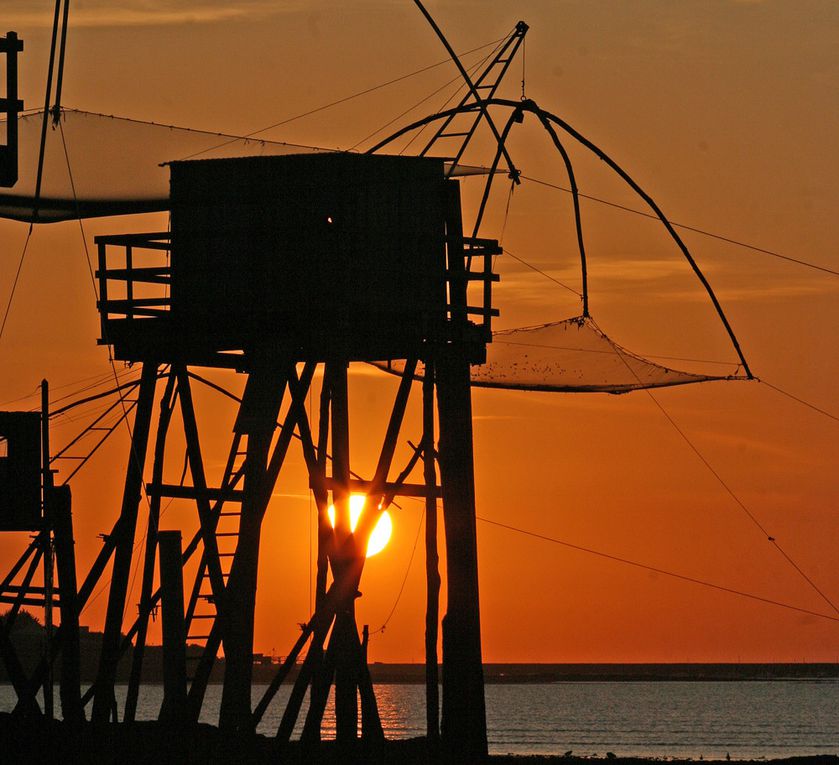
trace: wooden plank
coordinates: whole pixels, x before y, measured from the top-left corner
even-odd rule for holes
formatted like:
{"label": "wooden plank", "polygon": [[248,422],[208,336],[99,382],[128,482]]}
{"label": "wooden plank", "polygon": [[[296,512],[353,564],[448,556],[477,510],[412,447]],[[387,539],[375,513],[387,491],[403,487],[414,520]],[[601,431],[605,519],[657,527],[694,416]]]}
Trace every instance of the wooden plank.
{"label": "wooden plank", "polygon": [[183,578],[181,543],[181,531],[173,530],[158,532],[159,556],[159,568],[161,585],[163,653],[164,696],[160,714],[161,721],[173,724],[181,723],[184,719],[187,698],[186,677],[186,635],[184,619]]}
{"label": "wooden plank", "polygon": [[111,311],[130,309],[132,310],[139,307],[151,307],[171,304],[171,298],[163,296],[162,297],[146,298],[116,299],[112,299],[105,301],[97,301],[97,306],[100,310]]}
{"label": "wooden plank", "polygon": [[149,497],[158,497],[191,499],[195,500],[199,498],[216,501],[222,500],[240,502],[244,495],[242,490],[227,488],[213,488],[209,487],[200,490],[193,486],[184,486],[161,483],[147,483],[146,492]]}
{"label": "wooden plank", "polygon": [[[431,490],[431,496],[436,498],[441,496],[440,486],[430,489],[423,484],[415,484],[387,482],[381,485],[383,489],[382,493],[386,495],[417,497],[428,497]],[[351,492],[367,494],[375,484],[371,480],[349,479],[349,488]],[[327,476],[324,480],[326,489],[332,490],[336,484],[336,479]],[[315,489],[314,482],[310,480],[310,488]]]}

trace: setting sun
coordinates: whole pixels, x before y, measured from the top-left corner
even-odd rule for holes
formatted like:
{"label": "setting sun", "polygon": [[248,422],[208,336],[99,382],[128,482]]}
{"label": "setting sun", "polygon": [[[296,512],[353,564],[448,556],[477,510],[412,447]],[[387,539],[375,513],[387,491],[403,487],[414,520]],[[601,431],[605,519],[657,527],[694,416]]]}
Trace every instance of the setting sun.
{"label": "setting sun", "polygon": [[[384,511],[370,536],[368,543],[366,557],[371,557],[377,554],[387,545],[392,533],[392,519],[388,512]],[[350,521],[351,531],[355,530],[365,503],[366,496],[362,494],[353,494],[350,498]],[[334,505],[330,504],[327,510],[331,525],[335,528],[335,510]]]}

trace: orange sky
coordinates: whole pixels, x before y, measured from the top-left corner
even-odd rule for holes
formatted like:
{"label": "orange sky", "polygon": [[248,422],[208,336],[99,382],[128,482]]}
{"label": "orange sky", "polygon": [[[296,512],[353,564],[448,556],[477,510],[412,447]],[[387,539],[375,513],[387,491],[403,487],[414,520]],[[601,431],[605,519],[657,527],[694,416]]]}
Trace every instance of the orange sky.
{"label": "orange sky", "polygon": [[[836,149],[839,6],[830,2],[627,2],[466,1],[427,3],[458,51],[503,37],[520,17],[531,25],[527,43],[526,94],[568,121],[619,160],[675,220],[836,269],[839,159]],[[816,611],[830,611],[747,518],[643,392],[622,396],[475,391],[474,401],[478,516]],[[82,109],[232,133],[253,131],[446,58],[444,51],[411,2],[150,1],[129,3],[93,0],[79,7],[70,32],[64,104]],[[705,589],[479,523],[484,653],[487,661],[839,661],[839,623]],[[838,424],[757,383],[714,383],[653,394],[735,493],[832,600],[839,603],[839,480],[836,469]],[[688,232],[684,238],[714,285],[757,376],[836,414],[838,278]],[[592,315],[623,346],[640,353],[731,361],[735,357],[698,284],[653,222],[586,202]],[[46,376],[54,387],[108,371],[78,225],[70,222],[36,229],[0,350],[0,407],[12,409]],[[264,526],[255,650],[285,654],[309,612],[309,499],[298,453],[285,466]],[[452,67],[440,67],[420,77],[269,132],[267,138],[347,149],[456,75]],[[562,281],[580,287],[567,196],[525,183],[514,192],[503,245]],[[128,444],[121,431],[73,484],[79,570],[83,576],[115,516]],[[419,526],[421,505],[406,499],[394,519],[394,541],[365,569],[358,619],[378,629],[394,606]],[[502,256],[497,296],[502,328],[566,318],[580,311],[575,296]],[[369,475],[396,382],[364,367],[351,376],[353,468]],[[421,542],[389,627],[371,640],[372,661],[422,660],[424,574]],[[51,2],[4,0],[3,25],[25,38],[21,89],[28,108],[41,102]],[[561,165],[534,128],[521,128],[510,147],[525,175],[565,185]],[[233,413],[203,391],[199,396],[209,461],[222,459]],[[602,168],[576,152],[581,191],[623,204],[638,205]],[[0,295],[5,303],[27,227],[0,221]],[[166,224],[160,215],[84,223],[87,240],[104,231],[155,231]],[[193,529],[194,511],[173,504],[167,522]],[[4,561],[18,554],[26,537],[11,534],[0,541]],[[500,237],[505,188],[483,234]],[[104,594],[83,614],[83,623],[100,627]],[[419,415],[414,401],[402,439],[419,438]],[[79,427],[72,422],[55,428],[52,442],[60,447]],[[519,97],[520,68],[510,72],[507,96]],[[175,439],[171,450],[173,475],[183,454]],[[474,200],[478,181],[467,181],[464,196]]]}

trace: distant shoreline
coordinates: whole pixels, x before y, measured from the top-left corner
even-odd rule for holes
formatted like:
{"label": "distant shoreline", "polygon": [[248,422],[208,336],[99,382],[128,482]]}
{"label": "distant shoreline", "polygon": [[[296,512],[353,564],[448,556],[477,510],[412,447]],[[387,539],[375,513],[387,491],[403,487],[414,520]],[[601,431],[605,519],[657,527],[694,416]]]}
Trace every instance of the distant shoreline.
{"label": "distant shoreline", "polygon": [[[640,682],[731,681],[759,681],[832,680],[839,679],[839,663],[705,663],[699,664],[677,663],[641,663],[577,664],[565,663],[543,664],[504,664],[488,663],[483,665],[486,684],[514,684],[568,682]],[[421,664],[398,664],[372,663],[370,669],[374,683],[425,683],[425,667]]]}
{"label": "distant shoreline", "polygon": [[[599,682],[719,682],[839,680],[839,663],[607,663],[552,663],[538,664],[488,663],[483,665],[486,685],[513,684],[542,684],[568,682],[586,683]],[[425,684],[425,665],[409,663],[371,663],[369,667],[374,684]],[[148,647],[143,672],[143,683],[162,683],[162,662],[158,646]],[[268,684],[279,670],[279,663],[269,657],[257,657],[253,667],[253,683]],[[97,666],[92,653],[82,663],[82,681],[92,683]],[[222,682],[224,675],[224,659],[218,659],[213,668],[210,683],[215,684]],[[117,682],[127,682],[129,666],[128,656],[120,662]],[[41,652],[34,653],[26,659],[34,666]],[[293,682],[297,672],[297,666],[290,671],[286,682]],[[9,683],[0,665],[0,684]]]}

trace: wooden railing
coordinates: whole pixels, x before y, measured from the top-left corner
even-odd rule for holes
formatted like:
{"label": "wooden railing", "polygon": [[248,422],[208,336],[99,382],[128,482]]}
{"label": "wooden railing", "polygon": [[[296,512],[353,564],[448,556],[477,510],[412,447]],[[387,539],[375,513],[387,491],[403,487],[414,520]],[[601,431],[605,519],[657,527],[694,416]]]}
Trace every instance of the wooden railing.
{"label": "wooden railing", "polygon": [[[171,271],[170,260],[171,238],[168,232],[100,236],[95,238],[98,249],[98,269],[99,299],[97,305],[101,316],[102,341],[107,343],[112,322],[145,321],[168,316],[171,306]],[[490,342],[492,319],[500,314],[492,305],[492,284],[500,279],[493,271],[493,259],[503,251],[495,240],[480,238],[462,238],[462,258],[449,258],[450,263],[462,263],[464,267],[446,271],[449,298],[446,318],[454,325],[466,320],[477,331],[482,342]]]}
{"label": "wooden railing", "polygon": [[100,312],[103,341],[107,342],[109,323],[116,320],[145,320],[163,317],[168,313],[171,303],[169,291],[171,282],[171,271],[169,262],[170,236],[168,232],[100,236],[95,238],[98,249],[98,269],[99,299],[97,305]]}
{"label": "wooden railing", "polygon": [[[450,282],[459,278],[466,279],[466,316],[481,317],[482,321],[477,326],[481,330],[485,342],[491,342],[492,318],[499,316],[499,310],[492,307],[492,284],[499,281],[499,275],[493,272],[493,258],[503,253],[497,240],[471,237],[462,238],[464,249],[464,270],[462,275],[448,273],[447,277]],[[481,291],[477,304],[473,304],[470,298],[470,289],[471,285],[477,285]]]}

